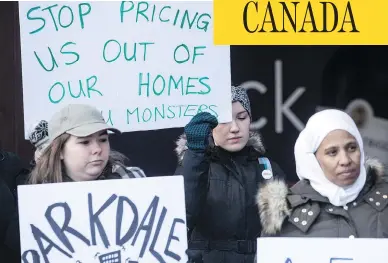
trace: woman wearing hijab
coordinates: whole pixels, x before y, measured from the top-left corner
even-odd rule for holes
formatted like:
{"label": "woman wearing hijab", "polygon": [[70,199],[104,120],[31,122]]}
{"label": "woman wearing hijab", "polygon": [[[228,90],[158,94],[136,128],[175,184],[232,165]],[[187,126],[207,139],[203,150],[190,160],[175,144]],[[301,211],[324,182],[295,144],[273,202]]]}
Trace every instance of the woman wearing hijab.
{"label": "woman wearing hijab", "polygon": [[260,236],[261,230],[258,211],[255,201],[258,185],[262,185],[277,177],[284,177],[283,173],[275,162],[266,158],[260,135],[249,130],[251,119],[250,103],[245,89],[241,87],[232,87],[232,121],[228,123],[218,123],[216,117],[206,112],[202,112],[193,117],[191,121],[185,126],[185,134],[178,140],[176,149],[179,159],[179,167],[175,174],[184,175],[185,188],[187,225],[189,229],[188,255],[190,262],[201,263],[253,263],[256,250],[256,239]]}
{"label": "woman wearing hijab", "polygon": [[374,160],[365,161],[362,138],[353,120],[344,112],[337,110],[324,110],[313,115],[308,121],[305,128],[300,134],[295,145],[296,172],[300,180],[289,191],[283,182],[270,184],[260,190],[257,197],[263,228],[262,236],[303,237],[388,238],[388,183],[384,177],[383,167],[380,163]]}

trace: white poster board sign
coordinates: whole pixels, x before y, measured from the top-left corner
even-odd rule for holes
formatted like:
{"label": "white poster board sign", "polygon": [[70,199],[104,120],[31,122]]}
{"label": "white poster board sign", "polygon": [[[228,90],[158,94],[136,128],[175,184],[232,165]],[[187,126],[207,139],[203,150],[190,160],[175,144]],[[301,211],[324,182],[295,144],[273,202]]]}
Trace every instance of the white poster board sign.
{"label": "white poster board sign", "polygon": [[184,196],[183,176],[169,176],[137,179],[110,180],[87,182],[78,182],[22,186],[18,187],[19,203],[21,252],[23,263],[36,263],[40,262],[51,263],[155,263],[164,262],[169,263],[186,262],[187,236]]}
{"label": "white poster board sign", "polygon": [[[344,238],[259,238],[257,244],[257,263],[373,263],[387,263],[387,255],[388,239],[366,239],[358,238],[354,239]],[[373,248],[371,251],[366,248]]]}
{"label": "white poster board sign", "polygon": [[19,7],[25,128],[42,119],[49,119],[54,112],[68,103],[85,103],[93,105],[101,110],[107,122],[123,131],[150,130],[178,127],[183,127],[197,112],[206,111],[218,117],[219,122],[227,122],[231,120],[231,99],[230,46],[213,46],[213,1],[173,1],[169,2],[153,1],[129,1],[83,2],[73,1],[45,2],[21,1]]}

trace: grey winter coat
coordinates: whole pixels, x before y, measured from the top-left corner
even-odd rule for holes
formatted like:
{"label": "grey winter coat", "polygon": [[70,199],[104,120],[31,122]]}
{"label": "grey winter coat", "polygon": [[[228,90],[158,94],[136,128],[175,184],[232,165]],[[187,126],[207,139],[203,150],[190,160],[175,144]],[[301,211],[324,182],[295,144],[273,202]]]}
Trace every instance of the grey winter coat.
{"label": "grey winter coat", "polygon": [[269,183],[259,191],[257,198],[261,219],[261,223],[263,227],[262,236],[301,237],[340,237],[351,238],[355,237],[366,238],[388,238],[388,184],[387,180],[384,176],[384,170],[381,164],[375,160],[367,160],[367,180],[363,189],[355,200],[343,207],[336,207],[331,204],[327,198],[322,196],[312,188],[308,181],[304,180],[297,183],[289,191],[282,181],[276,181]]}

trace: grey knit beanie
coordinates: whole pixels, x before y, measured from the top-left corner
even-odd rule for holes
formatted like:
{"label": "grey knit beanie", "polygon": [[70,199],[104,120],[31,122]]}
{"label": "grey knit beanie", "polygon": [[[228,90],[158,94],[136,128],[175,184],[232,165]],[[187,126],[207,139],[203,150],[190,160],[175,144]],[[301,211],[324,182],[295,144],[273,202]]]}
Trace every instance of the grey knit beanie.
{"label": "grey knit beanie", "polygon": [[250,103],[248,95],[246,91],[243,87],[239,86],[233,86],[231,87],[232,99],[232,103],[235,102],[240,102],[243,107],[248,113],[251,119],[252,119]]}
{"label": "grey knit beanie", "polygon": [[48,135],[48,125],[47,121],[43,120],[41,120],[41,121],[34,125],[33,126],[30,130],[29,135],[29,139],[31,143],[36,148],[37,148],[47,142],[49,138]]}

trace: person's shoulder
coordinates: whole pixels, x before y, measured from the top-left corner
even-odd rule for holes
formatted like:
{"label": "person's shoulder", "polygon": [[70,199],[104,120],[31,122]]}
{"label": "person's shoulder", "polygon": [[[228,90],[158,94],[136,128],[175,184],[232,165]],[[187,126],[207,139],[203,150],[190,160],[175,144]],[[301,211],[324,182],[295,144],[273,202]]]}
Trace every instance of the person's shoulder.
{"label": "person's shoulder", "polygon": [[141,178],[145,178],[146,176],[145,172],[140,168],[135,166],[130,166],[114,165],[112,168],[112,172],[115,173],[119,174],[122,179]]}
{"label": "person's shoulder", "polygon": [[[0,203],[1,201],[0,208],[2,211],[1,210],[0,214],[4,213],[4,209],[7,207],[13,206],[15,201],[14,198],[13,194],[11,190],[6,183],[1,177],[0,179]],[[3,214],[2,216],[4,216]]]}
{"label": "person's shoulder", "polygon": [[375,158],[371,158],[367,157],[365,162],[365,166],[367,171],[367,177],[369,178],[373,178],[374,183],[376,187],[380,188],[384,188],[388,189],[388,175],[385,169],[386,168],[383,163],[379,160]]}
{"label": "person's shoulder", "polygon": [[6,151],[0,151],[0,166],[1,170],[14,168],[15,169],[19,169],[25,167],[25,165],[21,158],[15,153]]}
{"label": "person's shoulder", "polygon": [[283,179],[275,178],[270,178],[260,185],[256,197],[256,203],[259,209],[260,217],[263,233],[270,235],[276,234],[281,230],[283,222],[286,217],[290,215],[291,211],[288,203],[287,198],[289,191],[288,185]]}
{"label": "person's shoulder", "polygon": [[27,169],[27,166],[22,160],[16,153],[4,151],[0,151],[0,175],[2,179],[3,179],[10,189],[12,189],[16,187],[16,178]]}
{"label": "person's shoulder", "polygon": [[24,168],[19,173],[16,178],[16,188],[19,185],[23,185],[28,184],[28,181],[30,177],[31,171],[30,169]]}
{"label": "person's shoulder", "polygon": [[260,156],[257,161],[258,163],[262,168],[262,173],[269,173],[268,178],[265,178],[265,175],[262,176],[266,179],[272,178],[272,177],[279,180],[283,180],[286,181],[287,179],[285,172],[283,171],[278,163],[269,157],[265,156]]}
{"label": "person's shoulder", "polygon": [[147,177],[145,173],[141,168],[133,166],[128,166],[130,167],[126,167],[126,171],[131,174],[133,178],[143,178]]}
{"label": "person's shoulder", "polygon": [[6,182],[5,182],[3,178],[0,177],[0,194],[2,194],[2,193],[10,191],[9,187],[8,187]]}
{"label": "person's shoulder", "polygon": [[365,163],[367,174],[367,179],[363,190],[364,198],[371,206],[380,211],[388,209],[388,179],[386,171],[384,165],[379,159],[367,157]]}

